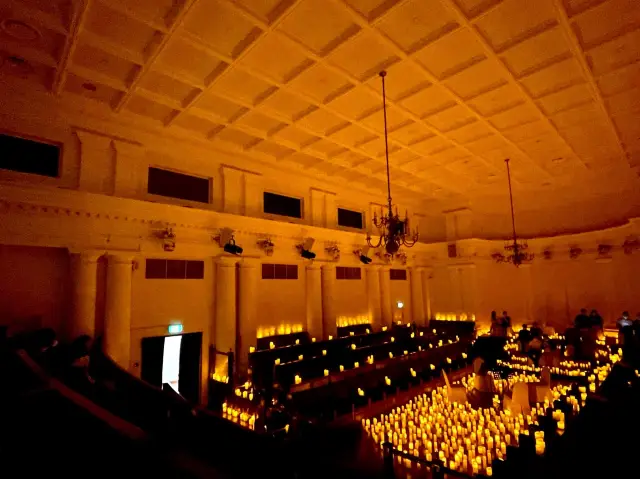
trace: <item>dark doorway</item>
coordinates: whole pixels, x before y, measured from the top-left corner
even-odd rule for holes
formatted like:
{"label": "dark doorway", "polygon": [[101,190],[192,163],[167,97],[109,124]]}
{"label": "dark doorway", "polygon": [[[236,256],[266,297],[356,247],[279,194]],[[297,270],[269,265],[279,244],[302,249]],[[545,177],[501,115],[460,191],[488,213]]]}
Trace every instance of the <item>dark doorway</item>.
{"label": "dark doorway", "polygon": [[145,381],[158,387],[162,387],[165,382],[185,398],[195,404],[199,402],[200,394],[201,353],[202,343],[202,333],[189,333],[187,334],[143,338],[142,342],[141,369],[141,378]]}

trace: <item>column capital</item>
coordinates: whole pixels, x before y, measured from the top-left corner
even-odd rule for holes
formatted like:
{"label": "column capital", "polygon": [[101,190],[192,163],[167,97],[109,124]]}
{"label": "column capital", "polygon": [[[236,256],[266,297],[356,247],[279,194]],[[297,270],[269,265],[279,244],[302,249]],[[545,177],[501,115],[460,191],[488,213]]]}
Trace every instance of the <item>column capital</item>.
{"label": "column capital", "polygon": [[227,256],[219,256],[217,257],[216,258],[216,262],[219,266],[224,267],[235,267],[236,265],[240,260],[241,259],[237,257]]}
{"label": "column capital", "polygon": [[418,272],[419,273],[423,272],[425,269],[425,267],[416,265],[409,265],[408,268],[409,270]]}
{"label": "column capital", "polygon": [[108,264],[127,264],[131,265],[136,255],[131,252],[109,252],[109,250],[106,254]]}
{"label": "column capital", "polygon": [[81,250],[69,249],[68,251],[70,256],[74,259],[76,259],[83,263],[96,263],[100,257],[104,255],[105,251],[87,250]]}
{"label": "column capital", "polygon": [[307,270],[313,270],[311,271],[319,270],[321,269],[321,265],[317,263],[313,262],[314,263],[307,264],[305,268]]}
{"label": "column capital", "polygon": [[392,265],[388,264],[382,264],[384,265],[379,265],[379,270],[384,271],[390,271],[392,269]]}
{"label": "column capital", "polygon": [[320,265],[323,270],[330,270],[335,269],[337,265],[334,263],[324,263]]}
{"label": "column capital", "polygon": [[377,272],[381,269],[381,265],[374,264],[370,264],[363,267],[366,273],[367,272],[371,273],[373,272]]}
{"label": "column capital", "polygon": [[244,269],[248,269],[257,268],[260,264],[261,266],[261,261],[257,258],[242,258],[238,263],[239,267]]}

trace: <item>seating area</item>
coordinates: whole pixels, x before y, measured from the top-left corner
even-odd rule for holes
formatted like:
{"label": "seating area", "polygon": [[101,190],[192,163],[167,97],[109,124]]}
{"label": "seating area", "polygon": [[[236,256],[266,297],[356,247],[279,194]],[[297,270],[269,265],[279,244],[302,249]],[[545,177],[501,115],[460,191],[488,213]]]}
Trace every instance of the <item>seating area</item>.
{"label": "seating area", "polygon": [[[407,474],[420,476],[421,471],[469,476],[520,477],[572,477],[593,477],[583,468],[585,476],[572,476],[576,473],[564,461],[563,454],[572,454],[572,465],[581,462],[575,441],[596,452],[594,448],[586,445],[589,440],[601,446],[607,438],[587,430],[586,423],[599,430],[623,430],[624,424],[596,426],[598,415],[612,416],[619,402],[626,402],[638,395],[638,374],[629,363],[629,357],[622,363],[622,351],[617,345],[609,346],[599,339],[591,357],[578,360],[564,354],[567,345],[563,340],[556,344],[563,352],[563,359],[558,366],[535,366],[529,358],[512,347],[518,340],[515,334],[503,344],[501,359],[491,361],[489,354],[495,355],[495,349],[484,347],[485,358],[474,358],[473,373],[454,382],[443,372],[444,385],[418,394],[403,404],[362,419],[363,429],[384,455],[387,473],[400,477]],[[479,389],[486,389],[491,401],[483,406],[473,405]],[[622,469],[621,464],[604,466],[600,460],[612,461],[615,456],[612,451],[608,456],[598,458],[597,470],[604,470],[608,467]],[[639,420],[638,410],[625,413],[635,421]],[[577,440],[575,430],[582,430],[585,437]],[[630,458],[619,457],[620,463],[629,463]],[[478,382],[479,376],[487,379]]]}

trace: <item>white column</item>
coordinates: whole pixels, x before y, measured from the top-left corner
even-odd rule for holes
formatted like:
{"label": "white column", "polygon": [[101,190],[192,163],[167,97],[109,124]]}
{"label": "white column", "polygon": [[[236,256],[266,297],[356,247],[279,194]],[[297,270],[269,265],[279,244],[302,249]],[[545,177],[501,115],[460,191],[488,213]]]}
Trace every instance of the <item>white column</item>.
{"label": "white column", "polygon": [[380,278],[379,272],[380,267],[376,265],[369,265],[364,268],[366,276],[367,286],[368,312],[372,326],[375,330],[379,330],[382,325]]}
{"label": "white column", "polygon": [[72,283],[71,310],[70,321],[67,331],[67,337],[71,340],[85,334],[91,337],[95,337],[95,321],[97,278],[97,262],[102,253],[87,251],[88,252],[71,253],[70,260]]}
{"label": "white column", "polygon": [[238,319],[238,333],[237,346],[238,350],[237,365],[237,371],[242,376],[246,375],[248,364],[249,346],[255,346],[257,335],[257,291],[258,273],[260,264],[257,259],[244,258],[239,264]]}
{"label": "white column", "polygon": [[381,305],[382,326],[391,327],[393,320],[393,310],[391,302],[390,265],[385,265],[380,268],[379,274]]}
{"label": "white column", "polygon": [[311,337],[319,338],[323,338],[323,323],[322,282],[320,265],[312,263],[306,266],[306,327],[307,331]]}
{"label": "white column", "polygon": [[123,368],[128,370],[131,350],[131,312],[132,278],[132,265],[133,255],[122,253],[107,253],[107,268],[104,337],[104,352]]}
{"label": "white column", "polygon": [[323,338],[327,339],[329,335],[336,337],[336,333],[337,329],[335,308],[333,299],[336,277],[336,265],[332,263],[326,263],[321,266],[322,288],[322,312]]}
{"label": "white column", "polygon": [[[236,264],[239,259],[228,257],[218,257],[217,262],[215,284],[216,289],[215,308],[215,324],[214,345],[217,350],[225,353],[231,351],[237,353],[236,339],[237,335],[236,300]],[[234,363],[237,364],[237,356]]]}
{"label": "white column", "polygon": [[410,268],[411,304],[412,318],[415,323],[420,326],[425,325],[424,302],[423,297],[422,274],[423,268],[414,266]]}
{"label": "white column", "polygon": [[425,324],[432,319],[433,314],[432,307],[432,293],[431,282],[433,275],[433,270],[430,268],[424,268],[422,281],[423,291],[424,309],[426,316]]}

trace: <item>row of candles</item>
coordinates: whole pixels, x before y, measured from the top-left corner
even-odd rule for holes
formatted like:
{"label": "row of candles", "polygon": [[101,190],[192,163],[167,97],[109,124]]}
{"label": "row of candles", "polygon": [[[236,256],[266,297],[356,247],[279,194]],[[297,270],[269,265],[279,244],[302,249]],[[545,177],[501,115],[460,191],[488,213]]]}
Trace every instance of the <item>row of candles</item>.
{"label": "row of candles", "polygon": [[465,321],[475,322],[476,319],[475,314],[468,315],[467,313],[459,313],[461,314],[453,313],[436,313],[433,318],[438,321]]}
{"label": "row of candles", "polygon": [[278,335],[282,335],[299,333],[304,330],[304,326],[301,324],[296,324],[290,325],[286,324],[282,324],[278,326],[266,327],[262,327],[258,328],[257,333],[257,338],[259,339],[264,337],[268,337]]}
{"label": "row of candles", "polygon": [[249,429],[254,430],[255,426],[256,414],[251,413],[236,406],[225,402],[222,406],[222,414],[223,418],[227,419]]}

